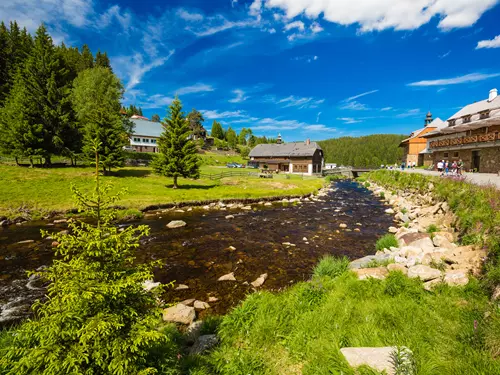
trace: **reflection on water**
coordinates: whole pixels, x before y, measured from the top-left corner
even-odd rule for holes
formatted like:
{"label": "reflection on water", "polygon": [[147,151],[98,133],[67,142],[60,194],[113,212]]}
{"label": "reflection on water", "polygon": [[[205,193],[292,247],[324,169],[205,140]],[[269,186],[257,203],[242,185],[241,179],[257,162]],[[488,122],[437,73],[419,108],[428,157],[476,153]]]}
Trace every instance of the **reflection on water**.
{"label": "reflection on water", "polygon": [[[210,303],[211,308],[203,314],[223,314],[254,289],[248,284],[265,272],[269,276],[262,288],[269,290],[278,290],[292,283],[309,278],[314,265],[323,254],[345,255],[353,259],[373,252],[376,239],[385,233],[393,218],[384,213],[384,205],[367,190],[353,182],[344,181],[336,183],[327,196],[300,204],[275,203],[271,206],[253,205],[253,210],[230,209],[220,210],[195,209],[189,212],[164,211],[133,224],[148,224],[151,228],[151,234],[138,251],[138,261],[162,260],[166,266],[156,271],[155,278],[165,283],[172,281],[187,285],[190,289],[180,290],[168,289],[164,300],[171,302],[194,298],[207,302],[210,297],[216,297],[219,301]],[[40,228],[47,228],[47,224],[38,222],[0,230],[0,261],[2,265],[0,273],[0,322],[26,316],[30,302],[43,296],[44,290],[37,280],[26,278],[26,270],[31,270],[48,263],[51,258],[50,241],[40,239]],[[166,229],[168,221],[180,219],[188,223],[184,228]],[[233,271],[237,281],[217,282],[218,277]],[[36,242],[29,244],[17,244],[17,242],[32,239]],[[339,229],[341,223],[347,224],[347,229]],[[65,229],[61,226],[54,226],[55,231]],[[235,217],[226,219],[227,214]]]}

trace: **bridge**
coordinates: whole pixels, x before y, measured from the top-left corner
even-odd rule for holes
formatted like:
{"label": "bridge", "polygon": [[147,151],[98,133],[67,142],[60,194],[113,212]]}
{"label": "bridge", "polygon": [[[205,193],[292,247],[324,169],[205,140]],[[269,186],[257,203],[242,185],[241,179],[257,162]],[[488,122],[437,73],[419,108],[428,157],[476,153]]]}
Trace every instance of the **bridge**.
{"label": "bridge", "polygon": [[340,174],[349,178],[357,178],[360,174],[365,173],[376,170],[377,169],[365,168],[336,168],[334,169],[323,170],[322,172],[323,176],[334,175]]}

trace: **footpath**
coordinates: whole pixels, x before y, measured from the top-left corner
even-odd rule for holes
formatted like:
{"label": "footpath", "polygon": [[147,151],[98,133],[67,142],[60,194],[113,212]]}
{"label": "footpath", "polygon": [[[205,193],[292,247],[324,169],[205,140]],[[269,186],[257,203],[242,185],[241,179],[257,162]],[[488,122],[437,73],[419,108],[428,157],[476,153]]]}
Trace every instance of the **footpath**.
{"label": "footpath", "polygon": [[[488,173],[465,173],[466,181],[479,185],[495,185],[500,190],[500,177],[498,174]],[[440,172],[417,169],[405,169],[404,172],[409,173],[418,173],[426,175],[436,176],[440,176]]]}

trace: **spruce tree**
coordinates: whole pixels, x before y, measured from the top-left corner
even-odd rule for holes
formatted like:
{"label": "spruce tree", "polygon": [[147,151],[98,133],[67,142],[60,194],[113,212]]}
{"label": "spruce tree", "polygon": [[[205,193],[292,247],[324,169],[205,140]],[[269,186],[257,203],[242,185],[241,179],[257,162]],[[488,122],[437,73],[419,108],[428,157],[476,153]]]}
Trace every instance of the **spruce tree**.
{"label": "spruce tree", "polygon": [[8,94],[10,86],[9,61],[9,52],[8,54],[9,46],[9,33],[4,23],[1,21],[0,28],[0,106],[3,106],[4,101]]}
{"label": "spruce tree", "polygon": [[229,127],[226,133],[226,139],[230,148],[234,149],[236,147],[237,143],[237,136],[234,130],[230,127]]}
{"label": "spruce tree", "polygon": [[100,166],[105,173],[116,167],[122,166],[124,162],[123,146],[127,145],[129,141],[127,132],[132,130],[127,128],[120,112],[121,107],[120,102],[123,92],[123,88],[119,80],[109,69],[101,67],[83,70],[74,81],[71,99],[83,134],[83,153],[89,157],[93,156],[93,143],[96,138],[99,142]]}
{"label": "spruce tree", "polygon": [[160,122],[161,120],[159,115],[157,114],[153,114],[152,119],[151,117],[151,121],[156,122]]}
{"label": "spruce tree", "polygon": [[106,52],[102,53],[101,53],[99,49],[98,51],[95,58],[94,66],[99,67],[103,67],[112,70],[109,58]]}
{"label": "spruce tree", "polygon": [[214,138],[221,139],[219,140],[224,140],[224,131],[220,123],[215,120],[214,120],[212,125],[211,132],[211,136]]}
{"label": "spruce tree", "polygon": [[163,132],[158,141],[159,153],[152,162],[152,166],[156,174],[168,177],[173,177],[173,188],[178,188],[178,177],[191,178],[199,178],[199,160],[195,143],[190,138],[191,132],[189,127],[189,123],[186,119],[182,110],[182,105],[180,100],[176,97],[169,108],[168,114],[163,123]]}
{"label": "spruce tree", "polygon": [[94,65],[94,58],[91,51],[86,43],[82,47],[80,61],[78,69],[78,73],[86,69],[91,69]]}
{"label": "spruce tree", "polygon": [[[16,330],[12,344],[0,355],[0,368],[10,375],[42,374],[46,375],[75,374],[143,375],[162,373],[176,366],[176,348],[174,343],[157,328],[161,313],[157,301],[163,287],[157,287],[150,291],[144,290],[143,283],[153,279],[153,268],[160,266],[160,261],[137,265],[135,254],[141,239],[149,234],[149,227],[143,225],[122,229],[113,224],[114,213],[110,207],[117,201],[120,195],[109,195],[110,186],[99,184],[99,173],[96,173],[96,187],[92,194],[87,195],[72,186],[72,190],[80,210],[89,215],[91,224],[83,221],[69,221],[69,234],[41,232],[46,237],[50,235],[57,243],[54,261],[50,266],[34,273],[49,283],[47,301],[34,303],[35,318],[24,323]],[[154,352],[161,352],[161,356],[154,358]],[[102,148],[96,143],[94,150]],[[96,156],[96,166],[100,162]]]}

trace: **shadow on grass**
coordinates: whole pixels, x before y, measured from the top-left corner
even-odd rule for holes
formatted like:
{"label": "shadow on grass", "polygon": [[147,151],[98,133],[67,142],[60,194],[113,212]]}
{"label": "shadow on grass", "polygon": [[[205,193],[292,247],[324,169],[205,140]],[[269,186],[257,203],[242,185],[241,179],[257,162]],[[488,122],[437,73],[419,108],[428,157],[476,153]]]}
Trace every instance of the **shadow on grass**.
{"label": "shadow on grass", "polygon": [[219,186],[215,184],[211,185],[199,185],[183,184],[179,184],[177,188],[178,189],[173,189],[173,184],[168,184],[170,185],[165,185],[166,188],[174,190],[208,190],[216,187]]}
{"label": "shadow on grass", "polygon": [[115,177],[146,177],[152,174],[152,171],[147,169],[121,169],[111,174]]}

